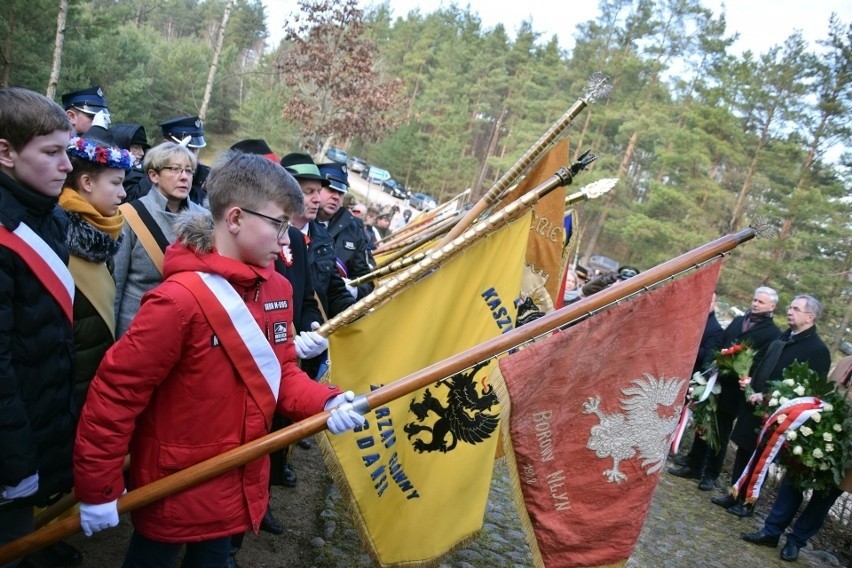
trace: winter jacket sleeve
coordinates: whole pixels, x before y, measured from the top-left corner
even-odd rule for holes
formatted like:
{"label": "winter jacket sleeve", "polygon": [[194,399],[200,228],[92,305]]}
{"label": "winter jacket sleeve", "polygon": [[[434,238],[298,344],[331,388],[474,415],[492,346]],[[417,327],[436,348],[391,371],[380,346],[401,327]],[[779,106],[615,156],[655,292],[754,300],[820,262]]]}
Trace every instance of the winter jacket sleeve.
{"label": "winter jacket sleeve", "polygon": [[12,364],[12,348],[14,324],[15,320],[12,300],[15,284],[12,276],[14,270],[12,252],[0,248],[0,485],[16,485],[27,476],[36,473],[37,461],[35,439],[28,418],[25,406],[19,391],[19,381]]}
{"label": "winter jacket sleeve", "polygon": [[78,427],[74,455],[74,474],[77,497],[85,503],[104,503],[118,498],[125,488],[122,468],[136,420],[149,404],[154,390],[169,374],[172,369],[181,359],[184,332],[190,316],[169,296],[153,292],[147,296],[134,323],[125,335],[107,352],[91,384]]}

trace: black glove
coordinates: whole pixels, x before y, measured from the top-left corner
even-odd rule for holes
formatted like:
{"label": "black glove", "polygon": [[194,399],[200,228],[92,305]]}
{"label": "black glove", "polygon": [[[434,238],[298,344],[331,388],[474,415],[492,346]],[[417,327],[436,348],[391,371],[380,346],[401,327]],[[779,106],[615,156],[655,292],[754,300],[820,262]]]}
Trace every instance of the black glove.
{"label": "black glove", "polygon": [[609,273],[594,278],[584,285],[581,289],[583,297],[587,297],[604,289],[618,280],[618,274],[614,273]]}

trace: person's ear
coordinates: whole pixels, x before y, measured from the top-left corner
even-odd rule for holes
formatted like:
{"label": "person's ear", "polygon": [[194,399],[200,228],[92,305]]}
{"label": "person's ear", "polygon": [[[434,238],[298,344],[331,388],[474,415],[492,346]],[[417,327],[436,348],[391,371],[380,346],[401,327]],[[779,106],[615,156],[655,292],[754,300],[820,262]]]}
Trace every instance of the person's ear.
{"label": "person's ear", "polygon": [[8,140],[0,138],[0,166],[12,169],[14,166],[15,158],[17,153]]}
{"label": "person's ear", "polygon": [[92,187],[94,183],[94,177],[90,174],[82,174],[79,178],[80,189],[88,193],[92,193]]}
{"label": "person's ear", "polygon": [[225,211],[225,219],[229,232],[234,235],[239,233],[243,218],[242,211],[239,207],[234,206]]}

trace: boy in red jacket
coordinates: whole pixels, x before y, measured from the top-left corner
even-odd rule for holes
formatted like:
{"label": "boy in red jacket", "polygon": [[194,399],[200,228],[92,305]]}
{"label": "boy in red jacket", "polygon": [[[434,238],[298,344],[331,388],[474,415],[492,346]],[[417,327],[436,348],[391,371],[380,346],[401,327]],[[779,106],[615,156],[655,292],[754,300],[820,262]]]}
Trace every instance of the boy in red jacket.
{"label": "boy in red jacket", "polygon": [[[300,213],[303,198],[297,182],[281,167],[258,155],[230,154],[212,170],[206,183],[213,221],[205,214],[186,217],[176,228],[177,242],[166,249],[163,283],[143,297],[141,308],[126,334],[107,353],[92,382],[77,432],[74,460],[75,488],[81,503],[81,525],[87,534],[118,524],[117,499],[125,490],[122,465],[125,454],[130,451],[130,486],[139,487],[267,434],[275,411],[297,421],[334,406],[328,425],[334,434],[363,424],[363,417],[352,409],[354,394],[314,382],[298,368],[292,334],[292,288],[285,278],[276,273],[272,263],[288,240],[289,215]],[[131,513],[135,530],[123,566],[173,566],[183,544],[187,546],[183,566],[223,566],[227,560],[232,534],[258,530],[267,505],[269,465],[265,457]]]}

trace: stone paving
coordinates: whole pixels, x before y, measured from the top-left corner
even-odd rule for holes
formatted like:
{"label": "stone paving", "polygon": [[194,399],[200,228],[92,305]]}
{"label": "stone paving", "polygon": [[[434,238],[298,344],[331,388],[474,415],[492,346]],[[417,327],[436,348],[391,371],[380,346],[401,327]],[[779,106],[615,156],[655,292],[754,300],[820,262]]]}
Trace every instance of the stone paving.
{"label": "stone paving", "polygon": [[[770,568],[785,566],[814,567],[840,566],[838,559],[829,553],[804,548],[797,563],[784,562],[779,558],[780,547],[775,549],[752,545],[739,539],[739,534],[759,529],[769,504],[758,504],[753,518],[741,519],[728,514],[721,508],[710,503],[710,497],[722,493],[721,488],[713,492],[700,492],[695,481],[678,478],[663,473],[637,546],[627,564],[628,568],[652,567],[656,568],[701,566],[711,568],[743,567]],[[441,568],[518,568],[532,566],[532,557],[512,502],[508,471],[506,464],[498,463],[495,468],[482,534],[471,545],[448,556],[441,564]],[[318,549],[314,565],[319,568],[344,566],[366,568],[374,565],[362,547],[336,488],[332,485],[329,489],[322,513],[324,534],[311,542]]]}

